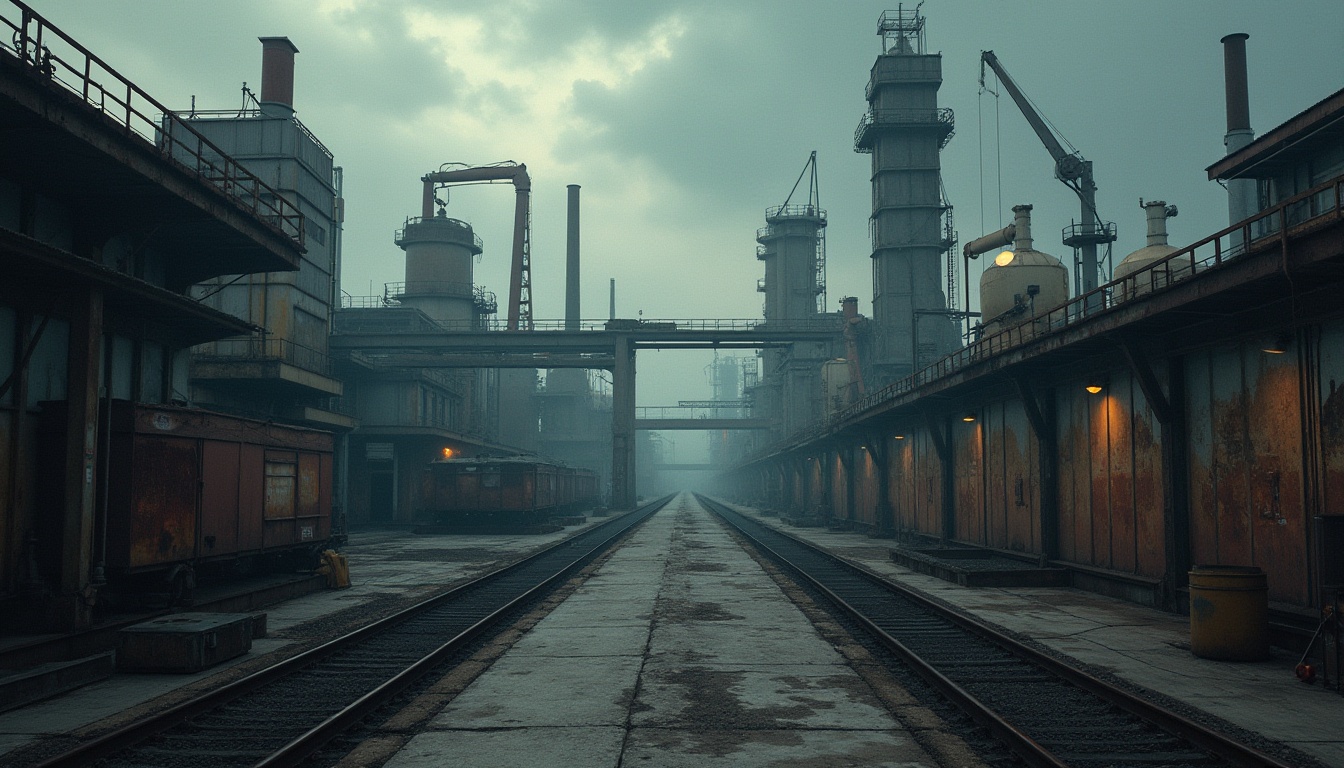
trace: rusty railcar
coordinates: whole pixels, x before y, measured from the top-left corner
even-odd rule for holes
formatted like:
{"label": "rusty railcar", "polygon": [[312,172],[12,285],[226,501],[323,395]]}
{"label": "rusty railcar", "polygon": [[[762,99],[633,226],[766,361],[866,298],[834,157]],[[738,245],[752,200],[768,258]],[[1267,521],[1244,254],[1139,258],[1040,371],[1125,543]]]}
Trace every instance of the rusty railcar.
{"label": "rusty railcar", "polygon": [[430,519],[440,525],[465,528],[523,526],[539,524],[554,516],[593,506],[597,500],[597,478],[591,470],[574,468],[532,457],[486,457],[482,458],[454,458],[431,462],[425,471],[423,489],[424,511]]}
{"label": "rusty railcar", "polygon": [[[110,410],[110,432],[101,436],[107,455],[98,472],[98,481],[105,485],[102,544],[108,576],[113,580],[166,571],[178,573],[207,564],[232,564],[245,571],[262,564],[302,566],[315,557],[331,537],[333,440],[329,432],[281,425],[196,409],[113,401]],[[44,430],[42,465],[53,471],[47,486],[52,502],[59,503],[63,437],[58,430]],[[64,403],[45,403],[43,414],[47,424],[62,424]]]}

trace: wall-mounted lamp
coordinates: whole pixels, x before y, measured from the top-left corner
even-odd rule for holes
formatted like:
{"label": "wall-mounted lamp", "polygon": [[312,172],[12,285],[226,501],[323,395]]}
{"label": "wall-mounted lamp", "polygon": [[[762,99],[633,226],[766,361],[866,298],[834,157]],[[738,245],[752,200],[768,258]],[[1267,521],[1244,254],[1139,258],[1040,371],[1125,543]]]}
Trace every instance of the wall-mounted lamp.
{"label": "wall-mounted lamp", "polygon": [[1285,354],[1291,341],[1291,336],[1285,332],[1277,335],[1271,345],[1262,349],[1263,352],[1270,354]]}
{"label": "wall-mounted lamp", "polygon": [[998,266],[1005,267],[1012,263],[1015,257],[1015,253],[1012,251],[1006,250],[999,253],[994,259],[994,263]]}
{"label": "wall-mounted lamp", "polygon": [[972,412],[973,413],[968,413],[961,418],[963,422],[971,423],[976,421],[976,415]]}
{"label": "wall-mounted lamp", "polygon": [[893,436],[895,440],[902,440],[906,439],[906,436],[902,434],[898,434]]}
{"label": "wall-mounted lamp", "polygon": [[441,452],[442,458],[445,459],[450,459],[455,455],[455,451],[450,447],[444,447]]}
{"label": "wall-mounted lamp", "polygon": [[1086,391],[1091,394],[1099,394],[1104,388],[1103,384],[1097,383],[1092,383],[1085,386]]}

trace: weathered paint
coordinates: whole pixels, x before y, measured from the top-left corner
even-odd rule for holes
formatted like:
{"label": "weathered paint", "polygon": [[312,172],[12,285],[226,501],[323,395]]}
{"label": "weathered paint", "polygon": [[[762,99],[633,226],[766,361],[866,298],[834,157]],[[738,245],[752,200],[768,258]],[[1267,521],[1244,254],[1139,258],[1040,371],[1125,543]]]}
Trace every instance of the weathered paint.
{"label": "weathered paint", "polygon": [[1189,386],[1188,409],[1193,413],[1208,411],[1208,422],[1199,421],[1200,435],[1191,430],[1192,449],[1190,460],[1192,548],[1197,564],[1260,565],[1269,575],[1270,600],[1305,604],[1309,591],[1306,509],[1302,473],[1302,413],[1300,368],[1298,354],[1270,355],[1260,351],[1271,344],[1271,338],[1257,338],[1187,357],[1187,378],[1201,386]]}
{"label": "weathered paint", "polygon": [[958,540],[976,544],[986,544],[986,515],[984,499],[984,413],[980,412],[974,422],[964,422],[959,418],[954,420],[951,432],[952,449],[954,454],[956,523],[954,534]]}

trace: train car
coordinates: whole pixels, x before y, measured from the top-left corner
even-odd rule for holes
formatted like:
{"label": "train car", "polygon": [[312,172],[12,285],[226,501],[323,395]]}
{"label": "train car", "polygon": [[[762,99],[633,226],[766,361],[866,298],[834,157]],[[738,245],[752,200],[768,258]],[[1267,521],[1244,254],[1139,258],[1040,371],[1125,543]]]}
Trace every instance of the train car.
{"label": "train car", "polygon": [[[95,552],[102,551],[107,575],[113,583],[168,581],[174,594],[192,587],[196,569],[245,572],[268,566],[290,568],[311,566],[331,537],[332,509],[333,438],[331,433],[270,423],[191,408],[113,401],[110,410],[110,434],[104,429],[105,463],[98,468],[98,482],[104,486],[102,541],[95,543]],[[48,476],[43,485],[53,509],[61,509],[64,436],[55,426],[64,423],[65,402],[43,403],[42,434],[39,443],[40,462]],[[47,550],[46,563],[60,563],[58,521],[40,535]]]}
{"label": "train car", "polygon": [[528,456],[507,457],[451,458],[431,462],[424,474],[423,497],[425,514],[436,524],[456,528],[493,528],[523,527],[541,524],[556,515],[592,506],[595,502],[596,479],[591,470],[578,469]]}

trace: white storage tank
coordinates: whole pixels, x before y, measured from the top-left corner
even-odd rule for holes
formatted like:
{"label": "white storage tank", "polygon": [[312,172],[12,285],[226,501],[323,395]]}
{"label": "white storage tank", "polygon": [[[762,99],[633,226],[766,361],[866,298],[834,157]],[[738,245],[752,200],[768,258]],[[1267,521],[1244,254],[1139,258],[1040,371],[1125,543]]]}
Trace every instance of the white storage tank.
{"label": "white storage tank", "polygon": [[980,277],[980,288],[982,321],[986,333],[994,333],[1027,320],[1064,303],[1069,299],[1068,270],[1056,257],[1034,249],[1030,228],[1031,205],[1014,206],[1014,250],[1000,252]]}
{"label": "white storage tank", "polygon": [[1147,219],[1147,245],[1125,257],[1115,268],[1113,280],[1122,281],[1115,291],[1122,299],[1131,298],[1165,286],[1188,275],[1191,271],[1189,257],[1184,257],[1170,262],[1165,266],[1140,274],[1144,269],[1180,250],[1168,244],[1166,220],[1177,215],[1177,208],[1162,201],[1140,201],[1140,206],[1144,209]]}

